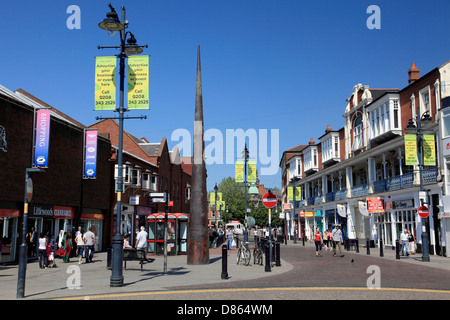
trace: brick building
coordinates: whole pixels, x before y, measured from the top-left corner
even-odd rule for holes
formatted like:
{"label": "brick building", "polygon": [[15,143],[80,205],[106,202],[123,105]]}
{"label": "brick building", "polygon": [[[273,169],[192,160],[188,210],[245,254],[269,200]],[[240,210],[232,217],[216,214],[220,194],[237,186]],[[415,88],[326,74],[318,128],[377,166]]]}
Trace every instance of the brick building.
{"label": "brick building", "polygon": [[98,135],[97,144],[98,148],[97,169],[98,179],[83,179],[83,151],[85,126],[21,89],[14,92],[0,86],[0,106],[2,113],[0,120],[1,142],[0,161],[2,181],[0,185],[0,219],[1,261],[17,260],[18,250],[21,240],[25,183],[25,170],[32,167],[34,117],[37,109],[51,109],[48,167],[43,173],[36,173],[32,175],[33,187],[33,195],[28,212],[28,229],[34,226],[37,232],[57,234],[59,230],[70,230],[77,225],[87,226],[91,225],[95,226],[98,240],[98,249],[102,249],[108,240],[103,236],[104,229],[110,222],[108,214],[110,203],[110,171],[109,156],[111,148],[110,141]]}

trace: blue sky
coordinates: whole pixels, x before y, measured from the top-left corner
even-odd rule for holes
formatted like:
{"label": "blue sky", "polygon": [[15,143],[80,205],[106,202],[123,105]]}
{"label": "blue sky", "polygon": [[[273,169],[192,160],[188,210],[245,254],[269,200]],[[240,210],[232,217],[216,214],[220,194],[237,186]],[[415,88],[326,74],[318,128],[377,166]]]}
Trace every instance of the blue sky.
{"label": "blue sky", "polygon": [[[203,98],[205,129],[216,129],[225,136],[226,129],[268,129],[279,130],[277,168],[283,151],[300,144],[307,144],[311,136],[317,142],[327,126],[338,129],[344,126],[342,115],[354,85],[361,83],[372,88],[402,88],[407,85],[408,71],[414,61],[422,75],[450,59],[449,23],[450,2],[445,0],[416,1],[348,0],[301,1],[297,0],[156,0],[150,1],[56,0],[2,2],[3,27],[0,33],[2,48],[0,52],[0,84],[12,90],[22,88],[84,124],[89,125],[96,122],[95,116],[112,116],[116,113],[94,111],[94,66],[96,56],[115,55],[117,51],[110,49],[98,50],[97,45],[110,46],[119,44],[118,36],[111,38],[97,26],[109,10],[109,1],[120,15],[121,5],[126,7],[129,30],[134,33],[139,44],[149,44],[143,53],[150,55],[150,111],[128,111],[129,116],[147,115],[147,120],[125,120],[125,129],[138,137],[144,136],[152,142],[160,142],[163,137],[168,138],[170,150],[179,142],[170,140],[174,130],[182,128],[193,132],[195,95],[195,78],[197,46],[201,45]],[[208,165],[208,189],[228,176],[234,176],[234,166],[230,164]],[[65,22],[72,15],[66,12],[69,5],[77,5],[81,11],[81,29],[68,29]],[[371,14],[365,13],[370,4],[380,7],[381,29],[368,29],[366,23]],[[282,185],[280,171],[274,174],[260,176],[261,183],[269,187]],[[251,156],[259,161],[257,152],[250,150]],[[241,150],[234,150],[235,157],[240,156]],[[258,163],[258,169],[268,166]]]}

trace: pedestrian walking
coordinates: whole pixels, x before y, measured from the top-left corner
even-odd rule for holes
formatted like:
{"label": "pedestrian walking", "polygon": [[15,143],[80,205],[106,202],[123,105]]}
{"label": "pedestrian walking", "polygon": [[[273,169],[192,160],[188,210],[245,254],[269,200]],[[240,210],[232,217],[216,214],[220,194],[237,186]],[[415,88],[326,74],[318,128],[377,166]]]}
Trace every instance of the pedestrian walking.
{"label": "pedestrian walking", "polygon": [[136,241],[135,245],[136,249],[146,249],[147,247],[147,242],[148,234],[145,230],[145,226],[141,226],[140,231],[137,235],[136,237]]}
{"label": "pedestrian walking", "polygon": [[409,256],[408,248],[409,244],[408,234],[406,229],[405,228],[402,234],[401,232],[400,239],[402,248],[402,252],[401,254],[403,257],[406,253],[406,256]]}
{"label": "pedestrian walking", "polygon": [[82,231],[81,232],[81,227],[79,227],[77,232],[76,233],[75,241],[77,246],[78,264],[82,264],[82,259],[85,248],[85,244]]}
{"label": "pedestrian walking", "polygon": [[39,267],[42,269],[47,268],[48,264],[47,251],[47,247],[48,241],[46,237],[45,237],[43,233],[40,233],[40,235],[38,241],[39,262]]}
{"label": "pedestrian walking", "polygon": [[233,237],[234,234],[233,233],[230,228],[227,228],[226,234],[227,244],[228,250],[230,250],[232,245]]}
{"label": "pedestrian walking", "polygon": [[340,231],[340,226],[336,224],[335,227],[332,232],[333,244],[333,256],[336,256],[336,247],[340,248],[339,249],[340,255],[342,257],[344,257],[343,251],[342,250],[341,243],[343,243],[343,239],[341,229]]}
{"label": "pedestrian walking", "polygon": [[408,231],[408,238],[409,250],[410,254],[415,254],[415,249],[416,243],[415,238],[411,231],[409,229]]}
{"label": "pedestrian walking", "polygon": [[85,261],[86,263],[93,262],[92,258],[93,259],[96,242],[95,235],[92,231],[92,227],[91,226],[88,228],[88,232],[85,233],[83,237],[84,238],[85,248]]}
{"label": "pedestrian walking", "polygon": [[322,248],[323,243],[323,239],[321,234],[319,230],[319,227],[317,227],[316,230],[315,235],[314,233],[315,238],[316,256],[320,256],[320,252]]}
{"label": "pedestrian walking", "polygon": [[70,254],[73,246],[72,241],[72,234],[71,230],[69,230],[64,234],[63,238],[63,242],[62,240],[63,246],[61,247],[65,250],[65,254],[63,257],[63,261],[66,263],[70,262]]}

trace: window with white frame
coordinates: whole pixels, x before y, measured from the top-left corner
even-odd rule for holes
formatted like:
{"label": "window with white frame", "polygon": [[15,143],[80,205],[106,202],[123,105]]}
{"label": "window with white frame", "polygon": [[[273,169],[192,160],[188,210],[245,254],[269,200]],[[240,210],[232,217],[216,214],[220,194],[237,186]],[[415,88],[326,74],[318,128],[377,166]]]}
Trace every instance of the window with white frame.
{"label": "window with white frame", "polygon": [[309,147],[307,151],[305,151],[304,156],[304,170],[306,171],[312,169],[317,169],[317,147]]}
{"label": "window with white frame", "polygon": [[149,173],[144,172],[143,174],[142,172],[142,189],[150,190],[151,188],[151,174]]}
{"label": "window with white frame", "polygon": [[420,100],[420,116],[427,111],[429,111],[431,116],[430,96],[430,88],[428,85],[427,87],[423,89],[419,92]]}
{"label": "window with white frame", "polygon": [[441,138],[445,138],[450,136],[450,109],[449,109],[442,111],[442,119],[443,129],[442,131],[443,137]]}
{"label": "window with white frame", "polygon": [[354,137],[352,149],[355,150],[359,149],[363,146],[362,127],[362,117],[360,116],[356,118],[356,119],[353,126],[353,139]]}
{"label": "window with white frame", "polygon": [[131,182],[130,180],[131,185],[138,186],[142,185],[141,184],[140,178],[141,174],[141,171],[138,169],[133,168],[129,171],[131,171]]}

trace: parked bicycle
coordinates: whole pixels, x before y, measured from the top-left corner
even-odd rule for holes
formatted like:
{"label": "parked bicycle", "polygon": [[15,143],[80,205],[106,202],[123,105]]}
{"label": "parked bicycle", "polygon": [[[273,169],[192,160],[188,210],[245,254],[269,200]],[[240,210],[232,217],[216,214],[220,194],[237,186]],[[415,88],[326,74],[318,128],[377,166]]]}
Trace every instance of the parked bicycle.
{"label": "parked bicycle", "polygon": [[244,246],[243,241],[241,241],[240,244],[240,246],[237,253],[237,264],[238,264],[242,261],[246,267],[247,266],[248,266],[250,262],[251,257],[251,253],[249,249],[248,248],[248,241],[247,243],[246,241]]}
{"label": "parked bicycle", "polygon": [[258,242],[257,240],[256,243],[253,253],[254,263],[254,265],[263,265],[263,252],[261,247],[261,243],[258,238]]}

